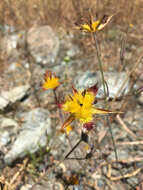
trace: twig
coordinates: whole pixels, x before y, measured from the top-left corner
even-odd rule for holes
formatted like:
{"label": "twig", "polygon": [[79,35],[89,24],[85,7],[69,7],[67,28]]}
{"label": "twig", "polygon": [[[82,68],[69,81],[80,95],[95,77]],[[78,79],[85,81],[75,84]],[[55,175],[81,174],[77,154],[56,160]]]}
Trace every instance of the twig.
{"label": "twig", "polygon": [[19,180],[19,176],[20,178],[21,179],[23,175],[22,174],[22,173],[27,165],[29,159],[27,158],[26,158],[23,163],[22,165],[18,171],[17,173],[16,171],[16,173],[12,178],[10,181],[10,182],[6,180],[4,176],[1,176],[0,179],[0,184],[1,182],[4,186],[4,190],[15,190],[17,185],[18,185],[19,181],[18,178]]}
{"label": "twig", "polygon": [[143,143],[143,141],[135,141],[131,142],[127,142],[117,143],[117,145],[123,146],[127,146],[130,145],[128,146],[133,145],[142,145]]}
{"label": "twig", "polygon": [[112,177],[111,174],[111,169],[112,169],[110,164],[109,163],[108,168],[107,176],[110,180],[115,181],[127,178],[132,177],[138,174],[141,170],[141,168],[139,168],[136,170],[130,173],[126,174],[125,174],[122,176]]}
{"label": "twig", "polygon": [[12,185],[21,173],[25,168],[29,160],[27,157],[23,162],[23,163],[20,169],[19,170],[13,177],[10,181],[11,186]]}
{"label": "twig", "polygon": [[116,116],[117,121],[120,123],[124,130],[128,133],[133,137],[136,138],[136,136],[126,125],[118,113]]}

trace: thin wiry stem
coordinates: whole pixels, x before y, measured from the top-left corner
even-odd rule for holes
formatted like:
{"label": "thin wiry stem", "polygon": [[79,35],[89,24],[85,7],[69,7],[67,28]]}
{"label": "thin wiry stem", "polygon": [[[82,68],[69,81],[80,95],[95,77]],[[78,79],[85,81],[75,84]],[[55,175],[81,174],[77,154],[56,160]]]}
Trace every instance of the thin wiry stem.
{"label": "thin wiry stem", "polygon": [[81,134],[81,138],[80,139],[69,152],[68,154],[67,152],[67,154],[64,159],[64,160],[68,158],[68,157],[76,148],[82,141],[87,143],[88,141],[88,134],[87,133],[83,133],[83,131]]}
{"label": "thin wiry stem", "polygon": [[55,103],[57,106],[59,112],[59,116],[62,123],[64,122],[63,113],[62,115],[61,108],[60,110],[58,105],[59,103],[56,91],[56,89],[53,90],[53,91],[55,102]]}
{"label": "thin wiry stem", "polygon": [[96,35],[97,34],[93,33],[93,37],[95,44],[96,49],[96,53],[97,57],[100,70],[102,83],[104,91],[105,100],[105,102],[107,97],[106,88],[106,84],[105,83],[103,70],[102,63],[100,56],[99,47],[98,49],[98,44],[97,40]]}
{"label": "thin wiry stem", "polygon": [[80,139],[74,146],[67,154],[64,158],[64,160],[68,158],[68,157],[76,148],[82,141],[82,139]]}
{"label": "thin wiry stem", "polygon": [[118,156],[116,146],[113,135],[112,130],[110,123],[109,118],[107,118],[109,129],[109,130],[111,137],[112,141],[115,154],[116,161],[118,161]]}
{"label": "thin wiry stem", "polygon": [[[103,68],[102,66],[102,62],[100,56],[99,47],[98,49],[98,44],[97,40],[96,35],[97,34],[93,33],[94,43],[95,41],[96,53],[98,61],[101,74],[101,78],[104,90],[104,94],[106,106],[108,107],[107,103],[107,99],[106,84],[104,78]],[[107,118],[107,121],[109,126],[109,130],[111,137],[112,141],[115,154],[115,157],[118,162],[118,156],[116,147],[112,131],[111,126],[109,120],[109,118]],[[123,177],[124,176],[121,170],[120,173]]]}
{"label": "thin wiry stem", "polygon": [[[97,40],[96,35],[97,34],[93,33],[93,36],[95,44],[97,57],[100,69],[102,82],[104,90],[105,101],[107,104],[106,100],[107,96],[106,89],[106,84],[104,79],[104,75],[103,71],[102,64],[99,51],[98,44]],[[117,154],[115,142],[113,136],[112,130],[109,122],[109,120],[108,118],[109,130],[112,140],[115,153],[116,160],[118,160],[118,155]]]}
{"label": "thin wiry stem", "polygon": [[[93,37],[95,42],[96,52],[99,65],[100,69],[102,82],[104,90],[105,101],[107,104],[106,100],[107,96],[106,89],[106,84],[104,79],[104,75],[102,66],[102,62],[100,56],[99,47],[98,49],[98,44],[97,40],[96,35],[97,34],[93,33]],[[112,139],[115,155],[117,161],[118,159],[118,158],[115,142],[113,136],[112,130],[110,124],[109,119],[107,120],[109,125],[109,131]]]}

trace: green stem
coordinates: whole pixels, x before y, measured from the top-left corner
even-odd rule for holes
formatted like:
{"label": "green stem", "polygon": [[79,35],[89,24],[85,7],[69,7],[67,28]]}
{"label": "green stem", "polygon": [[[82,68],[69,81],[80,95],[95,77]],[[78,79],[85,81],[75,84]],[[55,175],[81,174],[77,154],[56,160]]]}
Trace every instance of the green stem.
{"label": "green stem", "polygon": [[93,33],[94,43],[95,41],[96,53],[99,65],[101,76],[101,78],[103,86],[104,91],[105,101],[106,102],[107,95],[106,90],[106,84],[105,83],[103,70],[102,63],[100,56],[98,45],[97,38],[96,39],[96,35],[97,34]]}

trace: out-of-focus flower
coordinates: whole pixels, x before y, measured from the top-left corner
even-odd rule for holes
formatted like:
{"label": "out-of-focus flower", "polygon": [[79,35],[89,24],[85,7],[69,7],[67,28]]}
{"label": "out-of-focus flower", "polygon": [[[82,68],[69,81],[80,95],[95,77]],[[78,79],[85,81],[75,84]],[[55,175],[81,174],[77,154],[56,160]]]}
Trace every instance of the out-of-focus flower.
{"label": "out-of-focus flower", "polygon": [[66,178],[67,183],[70,185],[78,185],[79,184],[79,180],[77,175],[73,174],[72,176],[65,176]]}
{"label": "out-of-focus flower", "polygon": [[60,84],[58,76],[57,78],[56,75],[49,71],[45,71],[47,72],[44,74],[44,81],[42,85],[42,88],[45,90],[52,89],[56,89]]}
{"label": "out-of-focus flower", "polygon": [[90,149],[90,148],[89,144],[86,143],[84,147],[84,150],[89,151]]}
{"label": "out-of-focus flower", "polygon": [[82,24],[77,27],[79,29],[85,32],[89,32],[93,33],[101,30],[107,25],[113,16],[113,15],[110,16],[104,15],[102,19],[95,21],[93,19],[91,15],[89,22],[85,23]]}
{"label": "out-of-focus flower", "polygon": [[129,26],[131,28],[133,28],[133,24],[130,23]]}
{"label": "out-of-focus flower", "polygon": [[100,21],[98,20],[96,21],[92,21],[91,24],[88,24],[84,23],[86,24],[81,24],[80,27],[80,29],[84,31],[85,32],[94,32],[98,31],[98,27],[100,23]]}
{"label": "out-of-focus flower", "polygon": [[94,106],[95,94],[91,91],[86,90],[82,91],[77,91],[75,88],[73,91],[73,95],[67,97],[65,102],[62,106],[62,108],[65,112],[70,113],[70,115],[67,120],[63,123],[62,129],[68,126],[73,120],[77,119],[83,124],[91,122],[93,119],[93,115],[96,114],[101,114],[116,113],[114,112],[102,109],[97,108]]}

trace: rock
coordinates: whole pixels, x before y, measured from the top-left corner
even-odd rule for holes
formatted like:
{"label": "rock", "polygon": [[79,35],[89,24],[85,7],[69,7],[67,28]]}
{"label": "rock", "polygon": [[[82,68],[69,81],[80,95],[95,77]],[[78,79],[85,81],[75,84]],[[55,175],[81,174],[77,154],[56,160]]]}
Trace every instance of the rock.
{"label": "rock", "polygon": [[0,23],[0,30],[4,36],[6,33],[6,35],[16,32],[16,28],[12,27],[14,26],[6,25],[8,24],[2,25]]}
{"label": "rock", "polygon": [[83,188],[83,186],[81,185],[74,185],[74,189],[77,190],[82,190]]}
{"label": "rock", "polygon": [[23,185],[20,189],[21,190],[30,190],[32,186],[31,184],[27,184]]}
{"label": "rock", "polygon": [[23,67],[21,62],[10,62],[6,64],[6,68],[1,72],[0,85],[0,109],[2,109],[6,107],[9,103],[14,103],[18,100],[19,100],[25,96],[30,88],[30,75],[29,70]]}
{"label": "rock", "polygon": [[16,87],[14,88],[9,91],[2,91],[0,97],[0,109],[2,109],[8,105],[9,103],[13,103],[17,101],[18,100],[20,100],[23,96],[24,98],[24,96],[28,90],[29,89],[29,85],[24,85],[26,86],[22,86]]}
{"label": "rock", "polygon": [[138,98],[138,100],[139,104],[143,105],[143,92],[141,92]]}
{"label": "rock", "polygon": [[47,181],[41,180],[40,183],[38,183],[32,186],[32,190],[49,190],[53,189],[58,190],[63,190],[64,189],[63,185],[59,182],[57,182],[55,178],[51,179],[49,180],[51,181]]}
{"label": "rock", "polygon": [[[130,152],[128,149],[124,150],[122,150],[118,148],[117,150],[118,160],[127,160],[129,158]],[[111,153],[108,157],[108,159],[112,160],[116,160],[115,156],[115,152],[114,151],[112,152]]]}
{"label": "rock", "polygon": [[41,108],[37,108],[29,112],[23,113],[20,114],[20,117],[23,118],[24,123],[23,123],[21,127],[22,129],[16,140],[8,153],[5,155],[4,160],[6,164],[10,164],[15,160],[18,158],[22,158],[23,157],[29,152],[29,153],[33,153],[37,151],[40,147],[42,147],[46,146],[47,140],[47,135],[45,134],[51,135],[51,121],[49,117],[49,111]]}
{"label": "rock", "polygon": [[[96,72],[85,71],[87,72],[82,73],[82,72],[75,78],[74,83],[76,88],[79,89],[84,89],[89,87],[97,83],[99,84],[99,89],[97,95],[97,97],[103,97],[104,93],[104,92],[101,80],[101,75],[99,71],[95,73]],[[104,72],[104,76],[105,80],[107,83],[109,91],[109,97],[114,98],[124,82],[126,77],[126,73],[124,72],[119,73],[115,72]],[[124,91],[124,94],[127,94],[129,90],[129,80],[127,80],[126,84],[125,84],[123,89],[121,90],[123,91],[119,91],[118,96],[120,96]]]}
{"label": "rock", "polygon": [[98,179],[97,184],[99,188],[105,187],[106,183],[105,184],[105,180],[101,179]]}
{"label": "rock", "polygon": [[1,130],[3,130],[1,129],[6,130],[8,127],[9,131],[11,127],[13,131],[13,127],[17,127],[16,128],[18,127],[18,123],[14,120],[10,118],[2,117],[0,118],[0,122]]}
{"label": "rock", "polygon": [[54,62],[59,51],[59,40],[58,38],[50,26],[40,26],[42,27],[32,28],[28,31],[27,38],[27,40],[31,55],[32,55],[37,63],[40,63],[44,65],[46,64],[50,64]]}
{"label": "rock", "polygon": [[132,176],[134,177],[127,179],[127,180],[130,185],[131,183],[133,187],[134,186],[138,184],[138,178],[136,176]]}
{"label": "rock", "polygon": [[[118,92],[118,96],[121,96],[124,91],[124,95],[126,95],[129,91],[129,79],[126,80],[126,76],[127,76],[125,72],[106,72],[104,73],[105,79],[105,80],[107,83],[109,90],[109,97],[114,98],[117,94]],[[120,89],[124,83],[125,79],[126,81],[125,85],[124,85],[122,90],[120,90]],[[102,88],[103,90],[103,87]]]}
{"label": "rock", "polygon": [[85,72],[80,72],[76,78],[75,77],[74,83],[76,88],[81,90],[89,87],[97,83],[99,78],[99,73],[97,72],[98,73],[87,71]]}
{"label": "rock", "polygon": [[126,114],[126,117],[124,118],[124,122],[126,122],[130,128],[130,130],[135,131],[135,132],[138,138],[140,135],[140,131],[142,131],[143,129],[143,124],[142,126],[143,122],[143,115],[142,106],[136,106],[135,111],[134,113],[132,109],[132,111],[128,111]]}
{"label": "rock", "polygon": [[2,153],[6,152],[6,147],[12,140],[17,131],[18,127],[18,123],[12,119],[1,116],[0,119],[0,127],[1,125],[0,130],[0,151],[4,152]]}
{"label": "rock", "polygon": [[3,146],[7,145],[10,141],[10,137],[8,132],[6,131],[4,131],[0,136],[0,147],[2,145]]}
{"label": "rock", "polygon": [[21,46],[24,42],[25,35],[23,31],[19,31],[18,33],[12,33],[14,34],[4,36],[3,40],[2,41],[2,47],[5,51],[5,53],[9,56],[11,56],[15,51],[15,50],[18,46],[19,45]]}

